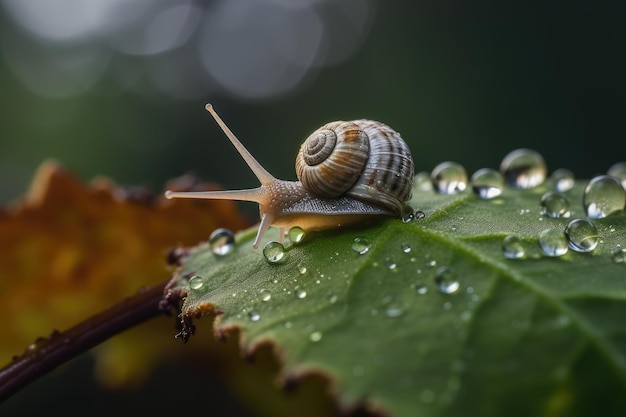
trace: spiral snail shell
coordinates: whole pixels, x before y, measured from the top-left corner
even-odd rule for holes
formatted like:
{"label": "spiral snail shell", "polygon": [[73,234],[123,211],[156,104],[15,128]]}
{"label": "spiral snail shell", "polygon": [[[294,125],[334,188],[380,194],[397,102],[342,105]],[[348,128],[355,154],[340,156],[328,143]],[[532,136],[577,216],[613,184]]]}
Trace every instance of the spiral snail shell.
{"label": "spiral snail shell", "polygon": [[264,233],[270,225],[284,229],[297,225],[304,230],[320,230],[357,222],[375,215],[398,216],[402,214],[406,202],[410,199],[414,170],[413,160],[409,148],[399,134],[385,124],[371,120],[337,121],[326,124],[311,134],[302,145],[296,159],[296,173],[299,181],[286,181],[277,179],[264,169],[234,135],[217,114],[211,105],[207,103],[206,107],[261,183],[260,187],[254,189],[200,192],[181,192],[165,191],[166,198],[197,198],[251,201],[259,203],[261,222],[253,246],[257,249]]}

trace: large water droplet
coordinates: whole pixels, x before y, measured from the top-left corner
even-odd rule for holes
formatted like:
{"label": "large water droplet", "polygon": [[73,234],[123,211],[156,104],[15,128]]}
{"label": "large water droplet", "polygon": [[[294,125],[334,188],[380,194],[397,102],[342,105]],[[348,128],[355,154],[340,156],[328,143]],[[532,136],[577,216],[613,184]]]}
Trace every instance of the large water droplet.
{"label": "large water droplet", "polygon": [[538,152],[528,149],[517,149],[506,155],[500,165],[500,171],[504,177],[506,184],[516,188],[525,189],[533,188],[543,183],[547,174],[547,168],[544,159]]}
{"label": "large water droplet", "polygon": [[607,174],[616,178],[621,182],[623,188],[626,189],[626,162],[619,162],[614,164],[608,169]]}
{"label": "large water droplet", "polygon": [[553,229],[546,229],[539,234],[538,243],[543,253],[547,256],[554,257],[558,257],[563,255],[568,252],[568,243],[566,238],[563,232],[559,230]]}
{"label": "large water droplet", "polygon": [[626,248],[617,247],[612,250],[611,255],[613,262],[622,264],[626,264]]}
{"label": "large water droplet", "polygon": [[619,181],[614,177],[606,175],[602,175],[592,178],[585,188],[583,198],[583,203],[588,217],[596,219],[600,218],[604,218],[614,213],[624,209],[626,202],[626,192]]}
{"label": "large water droplet", "polygon": [[568,240],[570,248],[578,252],[589,252],[594,250],[597,246],[599,242],[599,238],[597,229],[593,223],[586,219],[574,219],[568,223],[565,230],[565,234]]}
{"label": "large water droplet", "polygon": [[455,194],[464,191],[468,182],[466,170],[463,166],[455,162],[446,161],[439,164],[435,167],[431,173],[431,181],[436,191],[441,194]]}
{"label": "large water droplet", "polygon": [[370,249],[371,245],[368,240],[364,238],[356,237],[353,242],[352,245],[352,250],[356,253],[360,255],[366,254]]}
{"label": "large water droplet", "polygon": [[280,243],[275,241],[270,241],[264,246],[263,250],[263,254],[265,258],[269,263],[274,264],[279,263],[283,261],[285,256],[285,250],[284,246]]}
{"label": "large water droplet", "polygon": [[575,184],[575,178],[573,172],[567,169],[561,168],[553,172],[550,178],[553,184],[554,190],[560,192],[564,192],[569,190],[573,188]]}
{"label": "large water droplet", "polygon": [[288,232],[288,236],[291,242],[295,244],[297,244],[301,242],[304,238],[306,234],[302,228],[296,226],[291,228],[290,228]]}
{"label": "large water droplet", "polygon": [[509,259],[519,259],[525,257],[525,249],[521,240],[518,236],[512,235],[508,235],[503,239],[502,248],[504,256]]}
{"label": "large water droplet", "polygon": [[254,311],[250,311],[248,314],[248,318],[249,317],[251,321],[256,322],[260,320],[261,318],[260,314]]}
{"label": "large water droplet", "polygon": [[541,197],[540,204],[542,208],[542,214],[548,217],[553,218],[568,218],[570,215],[570,202],[568,198],[563,194],[559,192],[553,191],[548,191]]}
{"label": "large water droplet", "polygon": [[194,290],[197,290],[201,288],[204,284],[204,280],[201,276],[195,275],[189,278],[189,287]]}
{"label": "large water droplet", "polygon": [[437,288],[441,293],[446,294],[452,294],[456,292],[460,288],[460,284],[453,269],[447,266],[442,266],[437,269],[435,275],[435,284]]}
{"label": "large water droplet", "polygon": [[401,244],[402,252],[406,253],[410,253],[411,251],[411,245],[408,243],[406,242]]}
{"label": "large water droplet", "polygon": [[223,228],[218,228],[212,232],[209,238],[209,244],[212,251],[216,256],[224,256],[231,253],[235,247],[235,238],[233,232],[227,229]]}
{"label": "large water droplet", "polygon": [[504,185],[504,177],[497,171],[490,168],[482,168],[474,173],[471,178],[471,182],[472,190],[482,199],[491,199],[501,195]]}

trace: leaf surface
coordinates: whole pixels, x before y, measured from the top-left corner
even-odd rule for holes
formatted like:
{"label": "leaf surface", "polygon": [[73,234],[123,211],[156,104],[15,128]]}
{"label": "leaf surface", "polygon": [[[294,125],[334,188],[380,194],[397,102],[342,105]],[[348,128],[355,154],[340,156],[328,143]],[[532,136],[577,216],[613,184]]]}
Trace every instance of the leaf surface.
{"label": "leaf surface", "polygon": [[[551,228],[562,232],[570,220],[584,216],[582,197],[585,182],[580,181],[566,194],[572,203],[570,219],[548,218],[541,214],[539,199],[551,187],[550,181],[529,191],[507,188],[499,198],[483,201],[469,191],[454,195],[441,195],[415,187],[410,205],[426,213],[425,218],[407,223],[394,218],[363,226],[310,234],[300,244],[287,244],[283,263],[269,264],[260,250],[250,248],[255,229],[239,234],[234,253],[217,258],[206,244],[193,249],[178,274],[178,288],[187,293],[182,312],[190,319],[208,308],[220,312],[215,324],[218,334],[234,327],[241,330],[243,349],[252,351],[258,342],[271,341],[284,362],[283,376],[314,369],[326,373],[333,379],[341,404],[349,405],[366,398],[375,408],[397,416],[587,415],[601,411],[612,416],[626,411],[626,263],[614,261],[610,252],[626,245],[626,213],[622,212],[594,222],[601,242],[591,254],[571,251],[560,257],[545,257],[536,242],[541,231]],[[519,237],[527,255],[520,259],[507,259],[502,252],[503,239],[511,234]],[[356,238],[365,239],[372,245],[364,255],[352,249]],[[439,289],[456,283],[459,289],[449,294]],[[276,231],[268,237],[277,241]]]}

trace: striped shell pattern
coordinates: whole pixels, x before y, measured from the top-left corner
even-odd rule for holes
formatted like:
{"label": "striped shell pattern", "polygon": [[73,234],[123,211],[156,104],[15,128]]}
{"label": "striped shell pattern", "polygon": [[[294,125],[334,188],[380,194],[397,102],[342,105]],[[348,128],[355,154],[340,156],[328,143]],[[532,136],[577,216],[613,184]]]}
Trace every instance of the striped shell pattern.
{"label": "striped shell pattern", "polygon": [[349,196],[356,199],[369,202],[384,208],[396,214],[401,214],[406,201],[410,199],[414,170],[414,165],[409,148],[399,134],[388,126],[376,121],[362,119],[351,121],[339,121],[328,123],[312,133],[302,145],[296,159],[296,173],[304,188],[312,194],[322,198],[336,198],[340,196]]}

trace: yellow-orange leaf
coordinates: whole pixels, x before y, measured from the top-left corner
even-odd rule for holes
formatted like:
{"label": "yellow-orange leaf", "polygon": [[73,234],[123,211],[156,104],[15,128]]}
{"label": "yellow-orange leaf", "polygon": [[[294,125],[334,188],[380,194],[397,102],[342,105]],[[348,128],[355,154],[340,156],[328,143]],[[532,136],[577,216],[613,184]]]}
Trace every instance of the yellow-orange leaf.
{"label": "yellow-orange leaf", "polygon": [[[0,346],[0,362],[6,363],[37,337],[49,334],[52,329],[65,329],[146,286],[167,279],[171,272],[166,263],[167,251],[176,246],[191,246],[208,239],[209,234],[218,226],[238,230],[250,224],[238,212],[233,203],[228,201],[166,200],[160,195],[153,195],[141,189],[127,189],[117,186],[105,179],[96,179],[87,185],[80,182],[70,173],[54,162],[45,162],[39,168],[25,197],[0,213],[0,313],[3,318],[3,342]],[[145,369],[148,364],[138,359],[158,356],[172,339],[150,336],[150,327],[143,326],[139,333],[125,334],[118,340],[98,348],[100,358],[108,364],[118,364],[125,367],[131,362],[136,369]],[[130,369],[119,370],[107,365],[103,377],[110,383],[126,382],[136,377]],[[206,184],[200,186],[189,177],[181,177],[166,186],[172,189],[217,188]]]}

